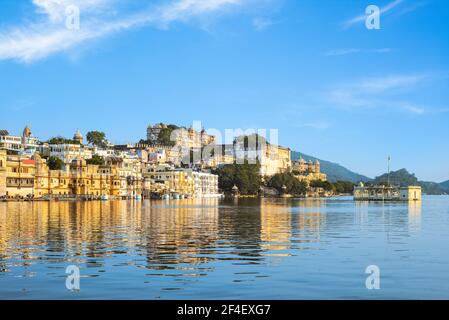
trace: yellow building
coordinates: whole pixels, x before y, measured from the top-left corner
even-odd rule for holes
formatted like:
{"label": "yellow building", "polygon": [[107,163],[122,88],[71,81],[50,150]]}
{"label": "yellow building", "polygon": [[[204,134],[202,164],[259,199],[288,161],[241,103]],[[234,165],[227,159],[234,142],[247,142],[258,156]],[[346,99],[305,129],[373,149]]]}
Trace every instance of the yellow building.
{"label": "yellow building", "polygon": [[292,167],[292,171],[295,176],[301,181],[305,182],[308,184],[313,181],[319,180],[320,181],[327,181],[327,175],[321,172],[320,163],[317,159],[314,163],[310,160],[306,161],[302,158],[296,161],[293,161]]}
{"label": "yellow building", "polygon": [[129,168],[121,168],[115,165],[88,165],[85,160],[81,159],[74,160],[63,170],[49,170],[45,159],[43,159],[36,153],[32,158],[26,157],[6,155],[5,150],[0,150],[0,196],[12,199],[17,198],[64,198],[79,197],[94,198],[107,197],[119,198],[140,197],[142,194],[142,183],[139,170],[138,175],[133,176],[129,171],[141,169]]}
{"label": "yellow building", "polygon": [[34,183],[35,165],[35,161],[28,157],[24,157],[17,155],[6,155],[6,191],[5,195],[10,198],[31,198],[34,193]]}
{"label": "yellow building", "polygon": [[0,149],[0,198],[6,196],[6,150]]}

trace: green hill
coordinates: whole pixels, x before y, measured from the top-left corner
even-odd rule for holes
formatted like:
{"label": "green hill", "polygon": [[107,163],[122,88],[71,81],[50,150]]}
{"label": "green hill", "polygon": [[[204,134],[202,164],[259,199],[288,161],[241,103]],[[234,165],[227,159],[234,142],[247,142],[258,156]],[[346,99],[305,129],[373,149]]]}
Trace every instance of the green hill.
{"label": "green hill", "polygon": [[387,173],[377,177],[370,183],[375,184],[387,184],[388,178],[390,182],[390,184],[405,187],[413,185],[418,185],[422,187],[423,193],[431,195],[435,195],[448,194],[448,190],[446,189],[440,184],[434,182],[420,181],[414,174],[410,173],[405,169],[399,169],[401,170],[391,172],[389,177]]}
{"label": "green hill", "polygon": [[449,192],[449,180],[444,182],[443,182],[439,184],[439,185]]}
{"label": "green hill", "polygon": [[330,182],[343,181],[350,181],[354,183],[357,183],[361,181],[366,182],[372,180],[366,176],[353,172],[342,166],[338,164],[328,161],[316,158],[296,151],[292,151],[291,156],[293,160],[298,160],[301,156],[304,160],[309,161],[309,160],[314,161],[318,160],[321,164],[321,171],[326,174]]}

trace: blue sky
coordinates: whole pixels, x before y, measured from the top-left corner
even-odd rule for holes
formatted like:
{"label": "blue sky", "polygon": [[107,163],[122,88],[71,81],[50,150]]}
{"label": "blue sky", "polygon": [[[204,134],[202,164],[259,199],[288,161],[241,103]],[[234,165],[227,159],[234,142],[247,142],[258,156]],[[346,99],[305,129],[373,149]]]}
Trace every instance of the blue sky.
{"label": "blue sky", "polygon": [[[95,129],[103,130],[114,143],[134,142],[144,137],[148,123],[164,122],[188,125],[198,119],[207,128],[279,128],[279,143],[296,150],[338,163],[371,177],[386,172],[386,157],[391,154],[393,169],[406,168],[424,180],[442,181],[449,179],[449,20],[449,4],[446,0],[328,1],[269,0],[186,0],[145,1],[139,0],[5,0],[0,2],[0,127],[15,133],[21,132],[25,124],[30,124],[35,135],[44,140],[55,135],[72,136],[77,128],[84,132]],[[381,30],[368,30],[362,17],[370,3],[382,7]],[[74,3],[80,10],[80,30],[70,30],[65,27],[65,8]]]}

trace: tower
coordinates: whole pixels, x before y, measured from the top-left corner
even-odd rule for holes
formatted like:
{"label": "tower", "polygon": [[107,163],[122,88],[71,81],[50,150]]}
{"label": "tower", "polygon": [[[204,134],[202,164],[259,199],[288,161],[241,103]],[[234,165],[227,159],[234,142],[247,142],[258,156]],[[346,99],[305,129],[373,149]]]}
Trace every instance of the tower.
{"label": "tower", "polygon": [[28,140],[31,136],[32,135],[31,130],[28,125],[24,128],[22,135],[22,141],[21,141],[23,145],[26,145],[27,144]]}
{"label": "tower", "polygon": [[78,143],[82,145],[83,143],[83,136],[79,130],[78,129],[73,138],[73,140],[78,142]]}

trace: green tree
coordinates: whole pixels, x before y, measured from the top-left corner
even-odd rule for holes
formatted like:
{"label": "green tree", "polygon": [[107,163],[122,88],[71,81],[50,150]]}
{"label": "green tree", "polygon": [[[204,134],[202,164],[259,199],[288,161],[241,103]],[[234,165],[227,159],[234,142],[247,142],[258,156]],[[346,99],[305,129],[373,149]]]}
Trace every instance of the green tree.
{"label": "green tree", "polygon": [[64,163],[60,158],[52,156],[47,159],[47,164],[50,170],[62,170],[64,166]]}
{"label": "green tree", "polygon": [[56,137],[54,137],[48,140],[47,143],[50,144],[79,144],[79,142],[74,140],[65,138],[60,136]]}
{"label": "green tree", "polygon": [[233,163],[235,164],[226,165],[216,170],[215,174],[218,174],[219,178],[219,188],[226,192],[231,192],[234,185],[238,186],[240,194],[249,195],[254,195],[258,193],[259,189],[262,184],[262,180],[260,174],[260,164],[237,164]]}
{"label": "green tree", "polygon": [[169,146],[173,147],[175,145],[175,141],[172,141],[171,139],[171,135],[173,131],[177,129],[177,127],[173,125],[171,125],[166,128],[162,128],[158,136],[158,143],[162,145]]}
{"label": "green tree", "polygon": [[282,193],[284,192],[295,195],[302,195],[306,193],[307,188],[305,183],[300,181],[291,173],[280,173],[271,177],[268,182],[268,186],[274,188],[279,192]]}
{"label": "green tree", "polygon": [[104,158],[96,154],[94,154],[91,159],[87,159],[86,162],[87,164],[94,165],[100,165],[100,166],[105,164],[105,162]]}
{"label": "green tree", "polygon": [[96,131],[91,131],[87,133],[86,137],[88,142],[93,145],[100,147],[105,146],[105,142],[106,136],[104,132]]}

